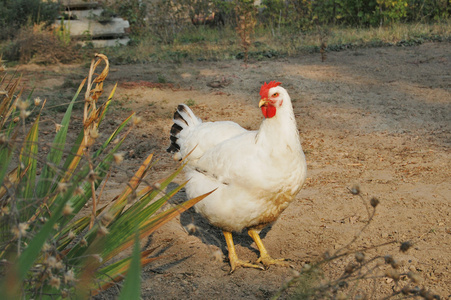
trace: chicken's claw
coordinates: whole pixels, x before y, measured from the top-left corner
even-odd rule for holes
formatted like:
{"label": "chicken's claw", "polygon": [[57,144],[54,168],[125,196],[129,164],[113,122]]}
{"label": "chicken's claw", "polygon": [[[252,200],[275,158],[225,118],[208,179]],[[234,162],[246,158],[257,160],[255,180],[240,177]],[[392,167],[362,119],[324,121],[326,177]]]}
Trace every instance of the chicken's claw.
{"label": "chicken's claw", "polygon": [[255,268],[264,270],[264,269],[261,265],[253,264],[249,262],[241,260],[237,256],[232,236],[232,233],[227,231],[223,231],[228,248],[229,254],[229,262],[231,266],[230,274],[234,272],[238,267]]}
{"label": "chicken's claw", "polygon": [[282,258],[278,259],[274,259],[268,255],[263,255],[258,258],[257,263],[262,263],[265,267],[265,269],[267,269],[272,265],[279,265],[284,267],[288,267],[290,266],[288,262],[284,259]]}
{"label": "chicken's claw", "polygon": [[257,263],[262,263],[265,267],[265,269],[268,269],[270,265],[279,265],[287,267],[289,267],[289,263],[284,260],[286,259],[274,259],[270,256],[265,248],[261,239],[258,232],[254,229],[250,229],[249,228],[248,233],[254,241],[256,244],[260,252],[260,256],[258,260],[257,259]]}
{"label": "chicken's claw", "polygon": [[231,268],[229,274],[232,274],[238,267],[249,268],[254,268],[264,270],[266,269],[263,266],[255,264],[250,263],[250,262],[238,259],[237,257],[232,259],[229,257]]}

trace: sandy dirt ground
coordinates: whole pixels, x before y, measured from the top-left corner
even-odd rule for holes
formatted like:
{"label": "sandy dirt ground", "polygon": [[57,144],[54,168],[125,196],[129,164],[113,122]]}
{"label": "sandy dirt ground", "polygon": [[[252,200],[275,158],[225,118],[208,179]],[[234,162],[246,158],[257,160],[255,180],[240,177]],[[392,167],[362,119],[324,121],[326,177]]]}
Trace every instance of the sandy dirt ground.
{"label": "sandy dirt ground", "polygon": [[[451,299],[451,46],[447,43],[430,43],[412,47],[371,48],[328,53],[327,61],[322,62],[318,53],[291,58],[250,62],[246,68],[241,61],[203,62],[176,64],[112,65],[107,88],[118,82],[114,105],[107,126],[113,127],[133,110],[144,119],[123,149],[127,154],[124,168],[129,172],[135,170],[147,154],[154,153],[158,159],[149,180],[157,180],[175,170],[178,165],[166,152],[172,115],[177,103],[188,103],[198,116],[206,121],[233,120],[247,129],[256,130],[263,118],[257,106],[259,88],[264,81],[276,80],[281,82],[291,96],[304,151],[308,161],[308,179],[303,189],[274,225],[261,233],[264,242],[272,256],[288,258],[292,268],[272,267],[267,270],[239,269],[233,274],[228,274],[227,251],[221,231],[212,227],[193,211],[188,211],[160,229],[146,241],[149,247],[160,246],[156,251],[163,257],[144,269],[142,295],[143,299],[269,299],[305,264],[321,260],[326,252],[332,253],[345,246],[357,236],[368,220],[367,206],[370,197],[377,197],[380,202],[373,220],[351,245],[350,250],[367,250],[367,258],[378,255],[391,255],[400,262],[399,272],[415,271],[423,278],[422,284],[444,299]],[[28,86],[37,86],[35,94],[49,97],[65,89],[61,84],[68,78],[79,83],[89,70],[85,65],[48,67],[22,66]],[[388,278],[360,281],[352,296],[367,294],[370,299],[379,299],[391,294],[397,283]],[[252,240],[245,232],[234,234],[238,255],[243,259],[255,261],[259,255]],[[324,267],[324,281],[331,280],[343,274],[345,267],[352,259],[352,254],[333,261]],[[406,254],[399,251],[399,244],[371,248],[390,241],[411,241],[413,246]],[[126,177],[118,172],[110,185],[111,192],[121,187]],[[362,198],[351,194],[348,189],[356,184],[360,185]],[[195,225],[197,230],[190,235],[185,228]],[[405,285],[410,280],[402,275],[399,285]],[[186,200],[182,192],[172,202]],[[295,291],[291,289],[281,295],[285,299]],[[384,275],[384,265],[373,272]],[[171,187],[184,181],[181,175]],[[100,297],[110,298],[113,290]]]}

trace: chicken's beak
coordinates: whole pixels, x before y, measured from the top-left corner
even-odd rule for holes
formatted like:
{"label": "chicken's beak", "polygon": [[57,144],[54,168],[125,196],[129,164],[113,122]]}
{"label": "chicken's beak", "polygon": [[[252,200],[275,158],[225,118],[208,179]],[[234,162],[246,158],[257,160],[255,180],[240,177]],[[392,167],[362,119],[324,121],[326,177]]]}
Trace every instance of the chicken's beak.
{"label": "chicken's beak", "polygon": [[259,108],[260,108],[266,104],[267,102],[268,104],[268,99],[266,98],[262,98],[259,103]]}

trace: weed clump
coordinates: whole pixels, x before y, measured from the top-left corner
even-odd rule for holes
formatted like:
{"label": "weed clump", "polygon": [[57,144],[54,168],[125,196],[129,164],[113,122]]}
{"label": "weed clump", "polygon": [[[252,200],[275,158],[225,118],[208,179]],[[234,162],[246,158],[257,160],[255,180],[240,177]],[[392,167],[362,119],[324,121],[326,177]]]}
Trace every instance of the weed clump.
{"label": "weed clump", "polygon": [[[403,242],[393,241],[361,249],[354,250],[354,244],[374,218],[377,206],[381,203],[376,197],[370,198],[369,205],[363,198],[360,187],[356,185],[348,189],[353,195],[359,196],[367,207],[368,219],[365,225],[353,239],[346,245],[333,253],[326,252],[323,256],[322,260],[312,263],[305,264],[300,271],[296,271],[291,279],[274,295],[273,299],[277,299],[286,293],[297,299],[388,299],[392,298],[397,299],[403,298],[420,297],[424,299],[440,299],[440,297],[421,285],[422,281],[421,275],[412,271],[403,272],[402,263],[391,254],[380,255],[371,253],[371,250],[376,250],[391,245],[398,245],[398,250],[403,253],[407,252],[412,246],[412,242],[407,241]],[[338,261],[347,263],[337,277],[326,276],[325,269],[335,269]],[[391,284],[390,288],[385,289],[384,295],[377,286],[381,287],[385,284]]]}

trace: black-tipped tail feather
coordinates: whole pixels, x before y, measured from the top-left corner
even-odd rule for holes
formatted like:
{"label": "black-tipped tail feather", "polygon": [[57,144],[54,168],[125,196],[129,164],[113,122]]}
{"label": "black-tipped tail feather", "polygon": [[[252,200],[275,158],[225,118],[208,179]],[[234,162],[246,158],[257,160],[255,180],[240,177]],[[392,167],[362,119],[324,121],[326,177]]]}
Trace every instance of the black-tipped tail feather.
{"label": "black-tipped tail feather", "polygon": [[179,104],[174,114],[173,119],[174,123],[171,128],[170,133],[170,137],[171,143],[169,147],[167,148],[167,152],[171,153],[175,153],[180,151],[180,145],[178,142],[179,135],[181,131],[189,126],[194,126],[201,122],[194,114],[189,107],[183,104]]}

